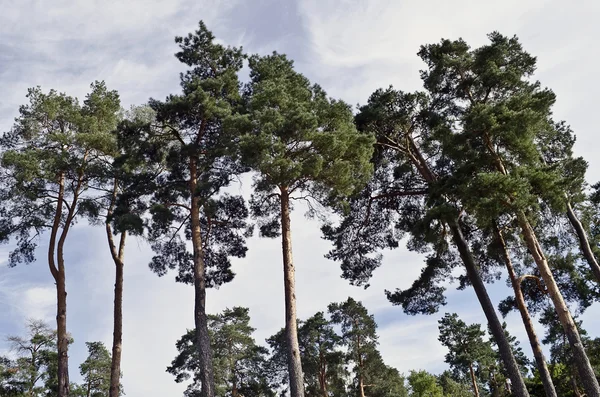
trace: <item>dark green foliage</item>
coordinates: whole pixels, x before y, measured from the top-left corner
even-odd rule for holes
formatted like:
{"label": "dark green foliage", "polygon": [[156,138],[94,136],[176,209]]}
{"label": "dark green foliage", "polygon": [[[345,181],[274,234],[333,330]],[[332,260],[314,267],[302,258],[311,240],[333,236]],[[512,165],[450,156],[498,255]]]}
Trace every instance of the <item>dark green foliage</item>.
{"label": "dark green foliage", "polygon": [[463,381],[457,381],[449,371],[445,371],[437,377],[437,382],[442,388],[444,397],[471,397],[473,393],[469,384]]}
{"label": "dark green foliage", "polygon": [[109,393],[110,383],[111,355],[102,342],[85,342],[88,349],[88,357],[80,366],[80,372],[85,382],[80,386],[86,390],[87,396],[94,397],[108,397]]}
{"label": "dark green foliage", "polygon": [[[148,206],[151,217],[148,232],[155,255],[150,265],[151,269],[161,276],[169,269],[178,269],[177,281],[190,283],[193,254],[186,249],[185,239],[191,239],[190,215],[194,206],[190,204],[193,199],[197,201],[201,225],[203,258],[207,269],[207,286],[218,286],[233,279],[229,257],[244,257],[246,252],[244,238],[250,230],[245,222],[247,211],[241,196],[219,196],[221,189],[229,185],[244,169],[236,160],[235,147],[239,139],[237,131],[223,128],[227,119],[232,117],[240,103],[238,72],[241,68],[244,57],[240,49],[225,47],[214,43],[214,37],[202,22],[196,32],[176,39],[180,47],[177,58],[190,67],[181,77],[182,94],[168,96],[164,102],[152,99],[149,104],[157,121],[144,124],[128,124],[123,126],[123,144],[130,149],[125,158],[134,163],[145,162],[154,163],[163,171],[156,175],[141,174],[130,200],[136,201],[135,196],[149,198]],[[196,187],[191,192],[190,177]],[[129,216],[126,220],[135,222],[135,217]]]}
{"label": "dark green foliage", "polygon": [[[481,328],[481,324],[474,324],[468,325],[458,318],[456,313],[450,314],[446,313],[444,317],[439,321],[439,341],[449,350],[445,357],[446,362],[454,372],[455,377],[466,382],[472,381],[470,373],[471,369],[475,372],[481,374],[489,369],[490,365],[495,363],[495,357],[490,343],[482,338],[486,334]],[[486,379],[477,379],[475,380],[483,383]]]}
{"label": "dark green foliage", "polygon": [[[248,309],[240,307],[225,310],[217,315],[209,315],[209,329],[214,357],[214,367],[216,387],[216,395],[221,397],[242,395],[250,397],[269,396],[274,396],[263,371],[267,350],[257,345],[252,337],[254,330],[249,324],[249,319]],[[168,368],[167,371],[175,376],[176,382],[180,383],[192,379],[193,383],[189,385],[185,393],[186,397],[199,395],[200,389],[199,365],[195,343],[195,334],[193,330],[187,332],[176,344],[179,353]]]}
{"label": "dark green foliage", "polygon": [[13,360],[6,357],[0,357],[0,395],[7,397],[21,397],[25,395],[26,387],[25,383],[16,376],[19,370],[17,363]]}
{"label": "dark green foliage", "polygon": [[[323,396],[323,387],[331,396],[338,397],[345,396],[346,357],[343,352],[339,350],[341,341],[340,337],[335,333],[332,323],[324,317],[323,312],[318,312],[307,320],[298,322],[298,337],[303,369],[306,396],[311,397]],[[266,340],[271,350],[271,356],[266,366],[266,370],[274,385],[279,388],[285,387],[288,383],[287,366],[287,348],[283,329]]]}
{"label": "dark green foliage", "polygon": [[13,128],[0,138],[0,149],[2,153],[2,173],[0,189],[0,199],[3,203],[0,224],[0,241],[7,241],[12,236],[17,242],[9,257],[9,265],[14,266],[20,263],[31,263],[34,259],[34,251],[37,245],[38,237],[51,227],[55,213],[61,174],[64,178],[64,202],[65,212],[61,222],[74,223],[75,214],[67,218],[70,207],[80,205],[79,198],[89,182],[94,179],[102,161],[101,157],[114,150],[115,142],[112,132],[118,122],[119,98],[116,91],[109,91],[103,82],[95,82],[82,105],[74,98],[52,90],[45,94],[39,87],[28,90],[29,104],[21,106]]}
{"label": "dark green foliage", "polygon": [[33,396],[41,396],[45,394],[50,385],[56,384],[57,380],[56,375],[57,356],[56,353],[56,332],[43,322],[38,320],[30,320],[27,325],[27,336],[23,337],[19,336],[10,336],[7,338],[12,350],[18,356],[14,361],[6,360],[5,363],[6,367],[4,374],[8,376],[8,382],[9,390],[15,390],[22,389],[24,393]]}
{"label": "dark green foliage", "polygon": [[255,179],[252,207],[254,215],[261,219],[260,228],[262,236],[277,237],[279,228],[279,204],[273,189],[284,190],[297,199],[316,200],[319,204],[339,206],[343,198],[365,183],[370,171],[369,159],[372,151],[372,137],[357,133],[353,123],[351,109],[345,102],[330,99],[318,85],[312,85],[303,75],[293,70],[293,63],[283,55],[275,54],[263,57],[255,56],[250,58],[250,81],[247,91],[247,103],[248,113],[236,120],[235,126],[249,132],[241,140],[241,151],[246,163],[259,173]]}
{"label": "dark green foliage", "polygon": [[428,97],[420,92],[414,94],[397,91],[390,87],[385,90],[381,89],[372,94],[367,104],[361,107],[356,119],[357,126],[362,131],[375,134],[377,141],[376,149],[372,160],[375,170],[373,177],[366,188],[352,199],[349,210],[338,227],[328,225],[323,228],[325,238],[334,242],[334,249],[326,256],[341,263],[344,278],[355,284],[368,286],[368,282],[373,272],[381,263],[381,250],[398,248],[401,239],[407,234],[409,249],[426,255],[426,267],[410,289],[386,293],[391,302],[403,306],[405,312],[411,314],[436,312],[446,301],[444,296],[445,288],[439,284],[453,279],[452,270],[460,264],[460,259],[455,252],[449,249],[449,232],[444,220],[457,217],[460,210],[439,194],[440,186],[434,181],[425,179],[419,168],[414,165],[415,156],[427,156],[430,160],[424,165],[435,174],[433,178],[442,177],[448,172],[447,162],[441,157],[437,142],[433,141],[430,133],[431,115]]}
{"label": "dark green foliage", "polygon": [[323,389],[332,396],[342,396],[345,390],[344,376],[346,372],[344,355],[339,349],[341,338],[336,334],[330,321],[325,318],[323,312],[319,312],[300,324],[298,335],[306,388],[305,392],[307,397],[323,396]]}
{"label": "dark green foliage", "polygon": [[[205,201],[201,221],[201,234],[204,247],[203,258],[207,266],[206,279],[207,287],[217,287],[233,279],[234,274],[231,270],[230,257],[244,257],[246,253],[245,238],[252,233],[246,222],[248,211],[241,196],[222,195],[218,199]],[[171,231],[174,220],[183,224],[188,224],[186,217],[177,210],[168,208],[162,205],[156,205],[150,209],[153,219],[153,232],[156,239],[152,246],[157,255],[152,258],[150,268],[160,276],[165,275],[168,269],[177,269],[178,273],[176,277],[177,281],[193,285],[193,255],[187,250],[185,241]]]}

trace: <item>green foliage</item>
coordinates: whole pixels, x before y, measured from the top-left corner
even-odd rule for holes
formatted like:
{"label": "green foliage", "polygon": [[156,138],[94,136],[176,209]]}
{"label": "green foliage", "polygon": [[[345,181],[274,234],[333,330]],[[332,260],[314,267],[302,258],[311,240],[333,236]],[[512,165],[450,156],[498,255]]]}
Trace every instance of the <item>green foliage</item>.
{"label": "green foliage", "polygon": [[463,381],[459,382],[454,377],[449,371],[445,371],[440,375],[438,377],[438,383],[442,388],[444,397],[471,397],[473,394],[471,387],[468,383]]}
{"label": "green foliage", "polygon": [[[248,212],[241,196],[220,195],[220,191],[231,183],[244,169],[236,159],[236,146],[239,140],[239,131],[223,127],[235,114],[240,104],[239,84],[237,74],[242,67],[244,56],[240,49],[225,47],[214,42],[214,37],[201,21],[198,30],[185,37],[175,38],[181,50],[175,56],[190,68],[181,75],[182,94],[168,96],[165,101],[150,99],[149,105],[155,117],[144,114],[150,122],[124,125],[122,135],[123,147],[128,149],[125,159],[133,164],[154,163],[158,171],[151,176],[146,173],[141,174],[124,199],[135,203],[134,208],[149,209],[148,235],[156,255],[150,263],[151,269],[161,276],[171,269],[178,269],[177,281],[188,283],[193,281],[193,254],[187,250],[185,239],[191,239],[191,217],[200,217],[202,246],[197,248],[202,254],[207,270],[206,278],[207,286],[218,286],[233,279],[230,257],[245,257],[246,250],[244,239],[251,231],[245,221]],[[140,224],[143,211],[133,212],[124,207],[128,222]]]}
{"label": "green foliage", "polygon": [[322,396],[323,384],[330,396],[342,396],[345,390],[344,376],[346,372],[344,356],[339,349],[341,338],[336,334],[331,322],[327,320],[322,312],[318,312],[299,326],[298,335],[305,382],[305,393],[307,397],[313,397]]}
{"label": "green foliage", "polygon": [[[250,397],[273,396],[263,370],[267,350],[257,345],[252,336],[254,329],[249,324],[250,320],[248,308],[234,307],[216,315],[209,315],[209,330],[214,357],[213,363],[214,367],[217,397],[244,395]],[[185,393],[186,396],[197,396],[200,390],[200,371],[196,342],[195,331],[189,330],[176,344],[179,354],[172,362],[167,371],[175,376],[176,382],[180,383],[192,378],[193,383],[189,385]]]}
{"label": "green foliage", "polygon": [[37,245],[37,239],[43,232],[51,228],[56,211],[61,181],[64,177],[64,196],[61,204],[65,209],[63,218],[61,226],[74,222],[79,199],[88,184],[96,177],[103,156],[114,151],[116,142],[111,132],[117,124],[120,101],[116,91],[109,91],[103,82],[94,82],[82,105],[74,98],[52,90],[45,94],[39,87],[28,89],[29,104],[21,106],[14,125],[10,131],[5,133],[0,140],[0,146],[2,171],[0,190],[0,200],[4,203],[0,215],[0,241],[8,241],[12,236],[16,241],[16,245],[9,255],[9,265],[34,262],[34,252]]}
{"label": "green foliage", "polygon": [[369,135],[356,133],[350,107],[341,101],[330,99],[318,85],[311,85],[308,79],[294,70],[293,63],[284,55],[275,53],[264,57],[254,56],[250,58],[250,82],[247,88],[247,114],[238,117],[233,125],[247,131],[240,143],[240,149],[245,163],[258,172],[254,185],[252,204],[254,214],[261,219],[261,233],[265,236],[276,236],[279,228],[278,216],[279,210],[274,190],[290,195],[298,193],[297,198],[315,200],[319,203],[336,206],[342,205],[343,198],[363,186],[369,175],[371,168],[369,161],[373,148],[373,140]]}
{"label": "green foliage", "polygon": [[418,371],[411,371],[407,379],[410,389],[410,397],[443,397],[443,389],[437,382],[436,377],[423,370]]}
{"label": "green foliage", "polygon": [[29,320],[27,324],[27,336],[23,337],[19,336],[9,336],[8,339],[12,350],[17,356],[16,360],[7,363],[12,380],[9,383],[13,389],[22,388],[27,395],[39,397],[45,395],[49,385],[54,385],[57,381],[55,370],[57,365],[56,342],[56,332],[43,322],[38,320]]}
{"label": "green foliage", "polygon": [[102,342],[85,342],[88,349],[88,357],[80,366],[80,372],[84,380],[82,387],[87,391],[87,395],[91,397],[108,397],[109,393],[110,385],[111,359],[111,355]]}

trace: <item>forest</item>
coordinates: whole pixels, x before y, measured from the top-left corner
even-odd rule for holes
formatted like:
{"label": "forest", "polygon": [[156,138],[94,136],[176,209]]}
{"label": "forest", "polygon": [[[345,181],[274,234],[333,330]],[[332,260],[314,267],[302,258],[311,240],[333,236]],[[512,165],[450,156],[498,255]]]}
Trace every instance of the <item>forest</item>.
{"label": "forest", "polygon": [[[163,365],[175,382],[186,384],[186,397],[481,397],[600,397],[600,338],[586,333],[579,317],[600,298],[600,183],[586,180],[587,161],[574,153],[575,133],[566,121],[554,119],[555,93],[534,78],[537,61],[516,38],[491,32],[485,45],[473,49],[462,39],[445,39],[420,47],[422,91],[406,92],[392,86],[378,88],[357,108],[331,96],[295,68],[292,60],[284,54],[246,54],[243,49],[221,44],[201,20],[196,31],[176,38],[176,58],[184,65],[179,92],[124,109],[119,94],[103,81],[93,81],[83,102],[63,92],[33,86],[11,127],[0,139],[0,242],[9,245],[8,267],[23,266],[35,261],[47,264],[56,292],[56,324],[30,319],[23,334],[6,336],[12,352],[0,358],[0,397],[115,397],[126,395],[120,361],[128,346],[123,344],[123,289],[128,247],[138,240],[148,241],[154,253],[148,268],[159,276],[170,274],[194,290],[194,329],[183,330],[175,344],[178,354]],[[422,256],[422,263],[391,263],[401,275],[415,265],[421,272],[408,288],[382,292],[398,310],[410,315],[431,315],[444,310],[449,287],[473,290],[488,323],[471,325],[454,313],[445,313],[438,323],[438,341],[446,350],[447,370],[437,375],[418,368],[403,374],[383,360],[375,318],[355,296],[340,302],[322,302],[322,309],[307,318],[298,318],[291,213],[303,205],[322,226],[313,232],[331,244],[326,258],[339,266],[343,278],[353,285],[367,288],[386,251],[404,247]],[[112,258],[114,279],[112,345],[86,340],[88,357],[81,363],[70,362],[69,347],[79,336],[69,333],[67,287],[69,269],[77,265],[65,257],[78,223],[103,228],[105,248]],[[265,340],[255,340],[250,311],[242,302],[219,313],[206,312],[212,289],[236,280],[231,260],[247,256],[247,239],[256,234],[281,241],[285,317],[280,331]],[[504,318],[513,311],[518,313],[529,344],[523,346],[508,331]],[[226,189],[247,174],[252,177],[252,194],[249,200]],[[495,303],[486,290],[492,282],[505,282],[513,293]],[[69,373],[78,368],[82,382],[72,382]],[[535,323],[542,324],[545,333],[537,335]]]}

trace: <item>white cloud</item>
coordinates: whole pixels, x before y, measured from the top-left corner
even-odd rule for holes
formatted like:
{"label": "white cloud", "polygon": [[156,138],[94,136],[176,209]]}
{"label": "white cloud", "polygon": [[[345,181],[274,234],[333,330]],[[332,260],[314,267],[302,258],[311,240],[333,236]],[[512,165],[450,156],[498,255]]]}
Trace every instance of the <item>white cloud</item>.
{"label": "white cloud", "polygon": [[[595,154],[595,94],[600,88],[596,73],[600,66],[595,40],[600,31],[595,21],[599,3],[584,0],[575,5],[557,1],[505,2],[466,1],[306,0],[277,8],[274,1],[253,2],[251,9],[238,1],[116,1],[54,1],[51,8],[43,1],[25,0],[4,8],[0,18],[0,90],[5,94],[0,101],[0,128],[8,128],[28,87],[40,84],[46,89],[55,88],[83,98],[91,81],[104,78],[109,86],[120,91],[125,106],[146,101],[149,96],[160,98],[178,90],[178,72],[181,68],[172,54],[177,50],[172,37],[193,30],[201,17],[222,41],[237,45],[244,44],[248,52],[268,52],[272,49],[294,53],[299,70],[319,82],[331,94],[352,103],[365,102],[372,90],[392,84],[407,91],[421,88],[418,71],[423,65],[416,55],[420,45],[463,36],[473,47],[485,43],[485,34],[496,29],[507,35],[518,34],[527,49],[539,57],[539,78],[558,93],[557,116],[571,122],[580,136],[576,151],[591,160],[591,180],[600,178],[600,165]],[[449,304],[440,314],[429,317],[408,317],[387,302],[382,290],[409,287],[423,264],[421,256],[399,249],[386,254],[383,267],[377,270],[368,290],[350,286],[341,277],[338,265],[322,257],[331,247],[320,238],[317,222],[303,219],[300,207],[292,218],[294,259],[297,267],[298,309],[301,319],[351,295],[364,302],[380,323],[381,352],[388,363],[403,371],[418,367],[436,371],[443,367],[444,350],[437,341],[437,320],[444,311],[457,312],[467,322],[486,323],[472,290],[448,293]],[[159,279],[146,268],[152,254],[146,245],[131,238],[126,253],[123,366],[125,391],[131,396],[177,396],[182,390],[164,370],[176,353],[174,343],[193,323],[193,288],[175,283],[171,274]],[[102,230],[77,226],[67,243],[68,323],[76,341],[71,351],[71,377],[77,381],[77,366],[85,357],[84,341],[101,340],[109,346],[112,338],[112,295],[114,271]],[[279,240],[252,238],[247,258],[235,261],[236,280],[217,291],[208,291],[207,303],[211,313],[237,305],[249,307],[259,343],[284,325],[281,248]],[[21,329],[25,316],[54,317],[54,286],[41,254],[40,261],[29,268],[0,269],[0,310],[10,315],[0,320],[2,333]],[[585,319],[593,336],[598,336],[597,305]],[[529,351],[516,315],[508,318],[510,330],[519,337]],[[499,284],[492,297],[497,303],[509,290]],[[246,182],[241,191],[247,195],[250,187]]]}

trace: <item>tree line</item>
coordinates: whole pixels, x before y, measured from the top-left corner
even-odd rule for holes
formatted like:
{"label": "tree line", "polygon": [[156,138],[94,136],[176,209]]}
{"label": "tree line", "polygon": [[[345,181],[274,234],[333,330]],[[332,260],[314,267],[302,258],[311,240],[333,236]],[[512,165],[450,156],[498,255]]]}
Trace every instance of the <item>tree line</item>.
{"label": "tree line", "polygon": [[[474,357],[481,353],[491,357],[489,344],[478,348],[481,329],[467,326],[452,316],[443,317],[447,328],[466,327],[459,335],[475,338],[447,361],[463,375],[448,374],[443,382],[459,382],[469,368],[470,392],[476,396],[504,388],[515,396],[543,395],[530,386],[517,351],[487,292],[485,284],[500,279],[505,269],[514,293],[497,305],[502,316],[515,309],[520,313],[535,360],[535,372],[546,396],[566,395],[560,379],[570,378],[569,394],[600,397],[594,345],[575,319],[598,298],[600,278],[598,259],[598,186],[586,184],[587,161],[573,154],[575,135],[566,122],[553,119],[554,92],[532,79],[537,60],[523,49],[518,39],[491,32],[488,44],[472,49],[462,39],[421,46],[423,91],[408,93],[390,87],[375,91],[355,114],[351,106],[334,98],[293,68],[293,61],[281,53],[248,56],[242,49],[220,45],[202,21],[196,31],[177,39],[177,59],[188,67],[180,76],[181,92],[123,111],[118,93],[97,80],[82,103],[67,94],[31,88],[12,128],[0,138],[0,241],[10,242],[9,266],[35,261],[40,240],[47,244],[47,264],[57,286],[56,379],[58,397],[73,395],[69,373],[65,247],[73,225],[81,220],[106,228],[107,246],[115,266],[114,314],[109,396],[119,396],[121,375],[123,272],[127,237],[142,236],[149,241],[155,254],[148,266],[160,276],[175,270],[177,281],[194,286],[194,329],[179,342],[183,363],[169,368],[181,378],[193,367],[195,387],[189,392],[208,397],[240,393],[238,385],[223,390],[224,357],[218,349],[235,347],[226,339],[219,341],[215,327],[229,327],[227,315],[247,316],[240,307],[213,317],[206,313],[207,290],[232,281],[231,259],[246,256],[246,240],[257,228],[260,236],[281,239],[285,297],[285,329],[268,341],[278,358],[279,376],[292,397],[312,394],[317,384],[322,395],[334,395],[337,387],[349,389],[340,372],[340,384],[317,383],[309,374],[327,375],[310,357],[313,352],[302,335],[309,322],[327,334],[330,320],[342,330],[330,333],[340,338],[329,351],[357,374],[351,395],[380,395],[368,381],[362,353],[350,357],[353,348],[376,348],[368,333],[376,324],[366,321],[360,331],[344,310],[365,310],[354,300],[329,308],[331,320],[320,317],[297,323],[290,213],[297,202],[308,203],[309,215],[319,215],[322,235],[334,245],[326,257],[340,263],[344,279],[364,287],[382,260],[382,251],[403,245],[425,256],[425,267],[409,289],[386,291],[389,301],[409,314],[434,314],[446,303],[445,292],[449,279],[462,288],[473,287],[484,313],[497,357],[495,370],[485,367],[495,378],[495,386],[480,387],[482,367]],[[547,363],[531,319],[536,314],[549,330],[545,342],[562,344]],[[250,201],[222,191],[248,172],[254,176]],[[381,361],[376,371],[393,393],[401,393],[399,376]],[[458,342],[449,330],[439,338],[448,348]],[[238,76],[246,63],[250,71],[249,82],[242,84]],[[554,372],[559,361],[564,366],[562,378]],[[343,336],[364,331],[366,339]],[[414,380],[427,383],[426,373]]]}

